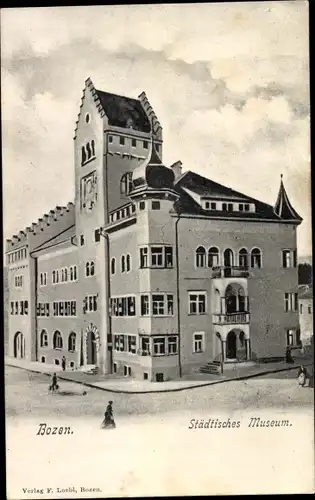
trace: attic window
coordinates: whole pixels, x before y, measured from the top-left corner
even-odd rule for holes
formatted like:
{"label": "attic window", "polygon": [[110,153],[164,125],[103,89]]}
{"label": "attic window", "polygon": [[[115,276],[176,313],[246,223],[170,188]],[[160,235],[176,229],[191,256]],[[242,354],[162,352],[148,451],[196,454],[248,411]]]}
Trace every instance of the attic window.
{"label": "attic window", "polygon": [[250,208],[249,204],[245,204],[244,207],[245,211],[247,211],[247,213],[250,209]]}

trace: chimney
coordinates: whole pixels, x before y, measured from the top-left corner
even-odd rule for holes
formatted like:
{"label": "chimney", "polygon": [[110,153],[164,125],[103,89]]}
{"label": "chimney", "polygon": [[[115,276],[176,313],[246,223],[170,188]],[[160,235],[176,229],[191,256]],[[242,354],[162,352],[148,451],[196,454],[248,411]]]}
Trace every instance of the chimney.
{"label": "chimney", "polygon": [[171,166],[171,167],[173,171],[175,176],[175,180],[181,176],[182,174],[182,162],[180,161],[178,161]]}

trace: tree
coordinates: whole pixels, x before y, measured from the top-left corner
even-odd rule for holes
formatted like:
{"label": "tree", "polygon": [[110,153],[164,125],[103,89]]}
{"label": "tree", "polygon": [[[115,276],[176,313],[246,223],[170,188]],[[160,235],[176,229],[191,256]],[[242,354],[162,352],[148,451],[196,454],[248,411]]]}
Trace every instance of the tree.
{"label": "tree", "polygon": [[298,267],[298,283],[302,285],[303,284],[309,285],[312,284],[312,268],[311,264],[305,263],[300,263]]}

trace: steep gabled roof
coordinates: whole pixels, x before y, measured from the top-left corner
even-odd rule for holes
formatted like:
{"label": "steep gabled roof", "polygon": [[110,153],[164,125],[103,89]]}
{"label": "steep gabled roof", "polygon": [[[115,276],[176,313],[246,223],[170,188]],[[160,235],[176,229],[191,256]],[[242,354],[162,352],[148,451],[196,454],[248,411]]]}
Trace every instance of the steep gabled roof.
{"label": "steep gabled roof", "polygon": [[136,130],[148,133],[151,131],[151,127],[150,122],[139,100],[114,94],[95,89],[109,122],[109,125],[125,128],[129,128],[129,120],[132,124],[132,128]]}
{"label": "steep gabled roof", "polygon": [[[216,218],[221,218],[225,216],[232,216],[238,218],[258,219],[256,218],[280,220],[280,217],[275,214],[273,206],[267,204],[215,182],[191,171],[188,171],[175,182],[175,190],[180,193],[180,197],[178,209],[184,213],[200,214],[210,216]],[[213,210],[209,211],[202,208],[198,202],[189,195],[189,191],[193,192],[200,196],[207,197],[215,199],[235,201],[245,203],[255,203],[255,212],[225,212]]]}
{"label": "steep gabled roof", "polygon": [[281,174],[281,180],[280,187],[276,203],[274,209],[275,212],[280,218],[288,220],[296,220],[303,221],[299,214],[295,211],[290,202],[283,183],[282,176]]}

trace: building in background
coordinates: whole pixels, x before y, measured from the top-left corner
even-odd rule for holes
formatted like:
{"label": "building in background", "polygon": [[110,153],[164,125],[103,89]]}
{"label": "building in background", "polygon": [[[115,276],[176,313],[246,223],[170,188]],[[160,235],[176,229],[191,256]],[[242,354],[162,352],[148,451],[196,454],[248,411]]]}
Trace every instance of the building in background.
{"label": "building in background", "polygon": [[313,291],[312,286],[308,285],[299,285],[299,315],[300,323],[301,339],[302,345],[310,345],[313,337]]}
{"label": "building in background", "polygon": [[84,89],[74,137],[75,179],[75,201],[64,207],[57,207],[7,241],[6,251],[9,281],[9,356],[59,365],[63,355],[67,358],[67,368],[74,369],[93,367],[104,375],[113,374],[153,381],[168,380],[200,370],[213,360],[228,363],[283,356],[287,345],[298,345],[300,341],[297,285],[298,281],[296,227],[303,221],[290,204],[282,179],[275,206],[271,206],[190,171],[183,172],[180,160],[168,168],[162,163],[163,149],[162,128],[144,92],[136,100],[97,90],[89,78]]}

